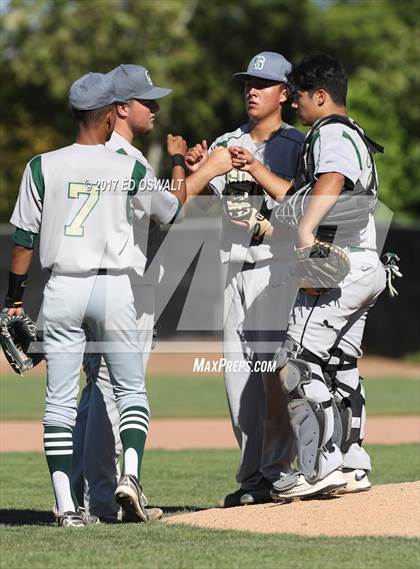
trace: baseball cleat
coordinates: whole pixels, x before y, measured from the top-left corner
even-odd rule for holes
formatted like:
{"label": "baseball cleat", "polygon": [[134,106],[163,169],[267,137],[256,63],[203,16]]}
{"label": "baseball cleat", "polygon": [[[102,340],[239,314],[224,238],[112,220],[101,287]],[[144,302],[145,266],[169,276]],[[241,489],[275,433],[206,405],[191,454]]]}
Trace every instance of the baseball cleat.
{"label": "baseball cleat", "polygon": [[[160,520],[163,516],[163,510],[157,507],[149,507],[145,508],[147,513],[148,521],[155,521]],[[122,518],[122,522],[126,523],[139,522],[137,515],[131,514],[123,510]]]}
{"label": "baseball cleat", "polygon": [[58,526],[63,527],[72,527],[77,528],[86,526],[85,518],[83,513],[79,511],[78,512],[66,511],[62,515],[58,515],[57,520]]}
{"label": "baseball cleat", "polygon": [[227,495],[216,503],[217,507],[221,508],[225,508],[261,504],[271,502],[272,500],[270,492],[273,486],[269,481],[264,480],[258,487],[246,490],[241,488],[234,492]]}
{"label": "baseball cleat", "polygon": [[336,493],[341,494],[355,493],[367,491],[371,489],[371,484],[368,478],[366,470],[360,469],[344,469],[343,472],[343,476],[346,481],[347,485],[343,488],[337,490]]}
{"label": "baseball cleat", "polygon": [[53,514],[55,519],[57,520],[60,516],[58,509],[57,502],[55,501],[52,508],[52,512]]}
{"label": "baseball cleat", "polygon": [[148,505],[148,500],[145,494],[142,491],[142,502],[145,507],[149,506]]}
{"label": "baseball cleat", "polygon": [[276,489],[276,483],[273,484],[273,489],[271,492],[271,498],[277,502],[289,502],[295,499],[303,498],[307,498],[319,496],[327,496],[346,486],[346,481],[341,471],[336,470],[321,480],[312,483],[306,479],[302,473],[298,475],[296,484],[292,488],[285,490],[280,490]]}
{"label": "baseball cleat", "polygon": [[61,515],[59,514],[56,503],[53,511],[55,518],[57,522],[60,527],[80,527],[83,525],[96,525],[100,523],[99,517],[86,513],[85,509],[80,507],[77,512],[65,512]]}
{"label": "baseball cleat", "polygon": [[100,520],[97,516],[90,514],[86,513],[85,509],[80,507],[79,510],[82,515],[85,522],[85,525],[96,525],[100,524]]}
{"label": "baseball cleat", "polygon": [[[85,508],[79,507],[77,512],[74,512],[78,515],[80,514],[83,518],[86,525],[96,525],[100,523],[100,519],[98,517],[91,514],[87,514]],[[59,513],[58,508],[56,501],[54,503],[52,510],[55,519],[58,523],[58,525],[64,525],[59,523],[60,518],[61,518],[70,512],[65,513],[62,517]],[[74,514],[72,511],[70,514]],[[63,524],[66,525],[68,524]]]}
{"label": "baseball cleat", "polygon": [[153,521],[160,520],[163,516],[163,510],[157,507],[148,507],[150,508],[146,508],[147,515],[149,521]]}
{"label": "baseball cleat", "polygon": [[121,477],[115,492],[115,497],[116,501],[121,507],[126,516],[133,520],[135,519],[141,522],[147,522],[149,519],[145,506],[143,496],[142,489],[135,476],[126,474]]}

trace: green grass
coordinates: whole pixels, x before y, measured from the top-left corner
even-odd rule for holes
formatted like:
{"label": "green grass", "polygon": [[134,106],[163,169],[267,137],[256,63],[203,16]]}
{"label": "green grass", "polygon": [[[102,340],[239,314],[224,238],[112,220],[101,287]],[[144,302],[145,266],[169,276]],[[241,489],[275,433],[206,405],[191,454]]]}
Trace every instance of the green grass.
{"label": "green grass", "polygon": [[[240,452],[232,449],[192,449],[182,451],[150,450],[146,451],[143,467],[143,480],[147,494],[153,501],[161,506],[177,510],[212,506],[218,498],[235,487],[234,475]],[[10,507],[42,509],[51,507],[52,498],[47,467],[42,453],[1,453],[0,458],[0,497],[1,507]],[[410,481],[420,479],[420,445],[407,444],[405,445],[365,445],[371,456],[373,468],[369,478],[375,484]],[[22,492],[20,482],[25,479],[25,491]]]}
{"label": "green grass", "polygon": [[414,415],[420,413],[420,382],[413,379],[399,379],[388,378],[382,379],[365,380],[363,383],[366,391],[367,411],[368,416],[373,415]]}
{"label": "green grass", "polygon": [[[137,567],[171,569],[256,568],[342,569],[413,569],[418,567],[418,540],[397,538],[310,538],[291,535],[262,535],[242,532],[209,530],[184,526],[164,526],[158,523],[148,525],[100,526],[77,530],[65,530],[47,525],[51,519],[52,493],[44,457],[38,453],[8,453],[1,455],[0,466],[1,537],[2,552],[0,566],[5,569],[70,568],[98,568],[133,569]],[[233,481],[238,453],[232,450],[190,450],[186,451],[147,451],[144,465],[144,485],[149,498],[163,507],[167,513],[212,506],[217,498],[236,487]],[[371,478],[374,483],[413,481],[419,477],[419,448],[415,445],[367,446],[375,466]]]}
{"label": "green grass", "polygon": [[[169,376],[155,375],[148,378],[147,385],[154,417],[228,417],[228,412],[223,381],[220,376],[197,375],[188,376]],[[43,412],[45,386],[45,379],[43,375],[32,374],[20,379],[16,374],[3,374],[0,380],[0,418],[5,419],[40,419]],[[411,379],[385,378],[383,379],[365,380],[364,384],[366,389],[368,410],[369,415],[387,414],[391,415],[402,414],[418,414],[420,410],[420,382]]]}
{"label": "green grass", "polygon": [[243,532],[232,532],[175,526],[168,528],[158,524],[142,527],[132,525],[128,527],[93,527],[80,530],[63,530],[59,528],[11,528],[2,536],[2,556],[0,567],[10,569],[43,569],[56,567],[60,569],[101,569],[105,568],[122,569],[146,568],[155,569],[288,569],[292,567],[303,569],[418,569],[419,551],[417,540],[393,537],[383,538],[310,538],[291,535],[254,535]]}
{"label": "green grass", "polygon": [[420,363],[420,351],[416,351],[418,352],[413,352],[405,355],[403,358],[404,361],[410,363]]}

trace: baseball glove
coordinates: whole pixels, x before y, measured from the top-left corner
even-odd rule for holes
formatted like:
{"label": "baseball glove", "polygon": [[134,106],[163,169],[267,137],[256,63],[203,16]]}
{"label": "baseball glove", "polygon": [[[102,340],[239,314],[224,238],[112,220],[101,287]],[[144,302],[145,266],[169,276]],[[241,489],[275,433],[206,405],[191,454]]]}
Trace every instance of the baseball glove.
{"label": "baseball glove", "polygon": [[350,271],[351,267],[350,259],[342,248],[336,245],[322,241],[316,238],[312,247],[296,248],[296,254],[297,260],[295,270],[295,274],[299,280],[299,288],[304,289],[306,293],[314,295],[320,295],[332,288],[337,288],[339,284],[347,275]]}
{"label": "baseball glove", "polygon": [[261,239],[266,232],[271,226],[271,224],[268,219],[251,204],[248,197],[236,195],[225,198],[224,203],[224,210],[227,217],[233,221],[240,222],[246,224],[248,230],[252,235],[254,239]]}
{"label": "baseball glove", "polygon": [[36,366],[44,357],[42,353],[32,353],[28,356],[28,351],[31,343],[41,341],[41,337],[37,336],[36,325],[28,315],[24,312],[18,316],[8,316],[6,308],[0,314],[0,343],[6,358],[14,371],[21,375]]}

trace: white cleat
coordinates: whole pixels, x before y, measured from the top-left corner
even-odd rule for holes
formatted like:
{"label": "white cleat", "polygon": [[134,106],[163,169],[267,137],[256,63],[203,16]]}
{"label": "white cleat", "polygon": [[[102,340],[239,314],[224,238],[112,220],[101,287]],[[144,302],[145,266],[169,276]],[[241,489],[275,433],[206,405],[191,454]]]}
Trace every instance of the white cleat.
{"label": "white cleat", "polygon": [[277,502],[289,502],[295,499],[301,499],[319,496],[327,496],[332,494],[346,486],[346,481],[341,470],[336,470],[321,480],[312,483],[306,479],[303,474],[299,474],[298,476],[296,485],[287,490],[282,490],[276,489],[276,483],[273,484],[273,489],[271,492],[272,499]]}
{"label": "white cleat", "polygon": [[367,472],[362,469],[355,469],[351,470],[343,471],[343,475],[347,483],[345,487],[337,490],[336,493],[341,494],[355,493],[367,491],[371,489],[371,484],[368,478]]}
{"label": "white cleat", "polygon": [[71,511],[67,511],[57,517],[57,523],[59,527],[68,527],[77,528],[86,526],[85,520],[83,514],[79,511],[75,512]]}
{"label": "white cleat", "polygon": [[97,525],[101,522],[98,517],[85,512],[84,508],[79,507],[78,512],[65,512],[61,515],[58,511],[57,505],[55,503],[53,510],[54,515],[57,523],[60,527],[80,527],[90,525]]}

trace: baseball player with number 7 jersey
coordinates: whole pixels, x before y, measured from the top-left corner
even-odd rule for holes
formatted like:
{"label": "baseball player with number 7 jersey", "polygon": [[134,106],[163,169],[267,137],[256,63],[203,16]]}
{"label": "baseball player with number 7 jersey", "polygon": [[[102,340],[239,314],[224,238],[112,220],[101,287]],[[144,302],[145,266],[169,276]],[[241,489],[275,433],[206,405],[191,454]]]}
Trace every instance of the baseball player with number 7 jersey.
{"label": "baseball player with number 7 jersey", "polygon": [[[158,206],[154,192],[143,193],[136,191],[145,173],[145,167],[133,158],[110,151],[104,145],[111,135],[115,124],[115,97],[112,82],[109,77],[98,73],[89,73],[74,83],[70,89],[69,101],[79,126],[77,141],[73,145],[32,158],[25,170],[17,202],[11,220],[16,227],[7,301],[9,315],[19,315],[22,303],[22,281],[26,279],[33,251],[34,242],[39,233],[41,266],[51,273],[45,288],[42,315],[44,334],[44,348],[47,365],[47,386],[44,422],[44,446],[59,514],[58,523],[62,526],[81,527],[98,520],[80,511],[70,481],[72,466],[72,433],[76,416],[79,376],[86,345],[85,328],[94,344],[93,350],[103,355],[108,367],[121,420],[120,433],[123,449],[123,473],[116,492],[119,504],[145,522],[149,518],[141,501],[140,472],[149,415],[149,409],[137,337],[136,313],[128,273],[133,255],[133,233],[129,215],[131,208],[153,212]],[[178,200],[175,194],[164,216],[167,223],[175,216],[186,195],[181,189]]]}

